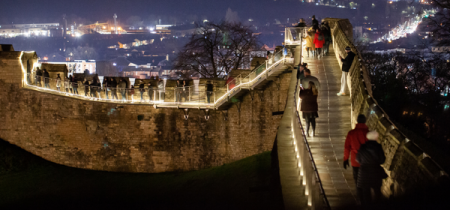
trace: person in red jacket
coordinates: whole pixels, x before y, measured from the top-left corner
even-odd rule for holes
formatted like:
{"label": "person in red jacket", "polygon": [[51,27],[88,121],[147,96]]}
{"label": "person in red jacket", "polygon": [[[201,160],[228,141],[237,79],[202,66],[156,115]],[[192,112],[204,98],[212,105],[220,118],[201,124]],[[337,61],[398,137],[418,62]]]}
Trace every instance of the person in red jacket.
{"label": "person in red jacket", "polygon": [[316,33],[314,38],[314,42],[316,50],[316,54],[319,56],[317,57],[324,56],[321,54],[323,46],[325,42],[325,35],[318,29],[316,29]]}
{"label": "person in red jacket", "polygon": [[[366,118],[364,115],[360,114],[357,119],[357,124],[354,130],[349,131],[345,141],[344,154],[344,161],[343,166],[346,170],[349,165],[349,156],[351,156],[351,163],[353,170],[353,177],[356,183],[357,183],[360,164],[356,160],[357,154],[359,149],[361,145],[366,143],[368,140],[366,136],[369,130],[366,124]],[[360,188],[357,188],[357,193],[358,197],[361,201],[362,192]]]}

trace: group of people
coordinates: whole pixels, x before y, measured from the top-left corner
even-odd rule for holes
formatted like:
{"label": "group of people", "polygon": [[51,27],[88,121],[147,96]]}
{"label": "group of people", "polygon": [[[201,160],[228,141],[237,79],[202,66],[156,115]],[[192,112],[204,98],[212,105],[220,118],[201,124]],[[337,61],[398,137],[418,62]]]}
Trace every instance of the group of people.
{"label": "group of people", "polygon": [[45,69],[42,70],[38,67],[37,67],[35,75],[35,85],[38,86],[42,86],[42,80],[44,83],[44,87],[46,88],[50,88],[50,77],[49,72]]}
{"label": "group of people", "polygon": [[[164,100],[165,96],[164,87],[164,81],[160,78],[159,78],[157,83],[157,87],[154,89],[150,81],[147,85],[146,85],[142,79],[141,81],[140,79],[138,88],[140,93],[140,101],[143,102],[145,101],[144,96],[144,95],[146,91],[149,99],[149,102],[153,100],[153,96],[154,97],[156,98],[155,93],[156,90],[158,94],[159,92],[159,98],[160,100]],[[180,83],[178,79],[177,84],[177,85]],[[134,89],[134,86],[132,86],[132,89]]]}
{"label": "group of people", "polygon": [[[365,123],[367,118],[363,115],[359,115],[357,119],[357,124],[354,130],[349,131],[345,141],[344,150],[343,166],[345,170],[349,165],[349,158],[351,158],[351,163],[353,170],[353,176],[357,189],[357,195],[359,200],[364,207],[380,200],[382,195],[381,192],[382,180],[388,177],[381,165],[384,163],[386,158],[381,145],[377,142],[379,135],[376,131],[370,131]],[[372,197],[371,189],[374,193],[374,201]]]}
{"label": "group of people", "polygon": [[[357,189],[357,193],[358,199],[363,206],[367,206],[380,200],[382,195],[381,192],[382,180],[388,176],[381,166],[385,161],[386,157],[380,144],[377,142],[379,135],[376,131],[369,131],[366,122],[366,117],[360,114],[357,119],[357,124],[355,128],[349,132],[345,140],[343,164],[344,170],[350,165],[349,161],[350,157],[353,170],[353,176]],[[317,99],[320,87],[320,83],[316,77],[311,76],[311,72],[307,67],[307,63],[303,63],[298,66],[297,76],[300,86],[299,96],[301,99],[301,107],[302,117],[306,122],[306,134],[309,138],[310,135],[315,136],[315,130],[316,124],[315,119],[318,118],[318,106]],[[348,45],[345,49],[347,55],[343,59],[343,56],[339,56],[342,63],[341,90],[336,95],[341,96],[346,95],[348,91],[347,77],[355,56],[350,47]],[[310,134],[310,127],[312,127],[312,134]],[[313,27],[317,26],[313,21]],[[317,37],[317,28],[315,41]],[[308,46],[308,37],[307,39],[307,48]],[[372,191],[373,189],[374,195],[372,196]]]}
{"label": "group of people", "polygon": [[[327,21],[323,19],[320,25],[314,14],[312,17],[312,23],[309,29],[307,30],[305,38],[306,42],[306,46],[307,56],[318,57],[322,57],[329,53],[329,46],[332,42],[331,31],[330,27]],[[302,18],[301,17],[298,24],[294,27],[308,27]]]}
{"label": "group of people", "polygon": [[[85,78],[80,85],[84,87],[84,96],[94,98],[101,98],[101,92],[104,91],[106,99],[119,100],[118,93],[122,96],[120,100],[126,101],[129,95],[131,100],[134,101],[135,87],[131,84],[131,88],[127,88],[128,84],[126,80],[120,77],[118,83],[115,78],[106,78],[101,82],[98,76],[94,76],[92,80]],[[63,80],[58,73],[56,79],[51,79],[47,70],[40,70],[38,66],[35,75],[35,86],[42,87],[41,81],[44,81],[44,87],[50,89],[50,80],[56,80],[56,87],[57,91],[61,91],[61,87],[64,87],[66,93],[79,94],[78,89],[79,85],[77,79],[71,75],[67,77]],[[147,84],[141,79],[137,88],[140,93],[140,101],[145,103],[144,95],[147,94],[149,101],[158,100],[158,99],[164,101],[165,95],[165,85],[163,80],[160,77],[157,82],[157,86],[155,88],[149,81]],[[187,102],[186,98],[189,94],[189,87],[186,86],[186,81],[178,79],[176,84],[175,93],[175,102],[182,102],[183,96]],[[213,85],[211,81],[207,81],[205,94],[207,103],[211,103],[211,98],[213,95]]]}

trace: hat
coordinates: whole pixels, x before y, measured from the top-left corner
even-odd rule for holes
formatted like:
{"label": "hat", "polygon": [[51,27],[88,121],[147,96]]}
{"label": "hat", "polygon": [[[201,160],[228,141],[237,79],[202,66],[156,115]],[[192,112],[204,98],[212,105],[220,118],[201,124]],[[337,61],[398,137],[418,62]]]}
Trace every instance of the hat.
{"label": "hat", "polygon": [[379,135],[377,131],[371,131],[369,132],[368,132],[366,136],[368,140],[372,140],[376,141],[378,139]]}
{"label": "hat", "polygon": [[350,52],[351,49],[348,45],[345,49],[345,50],[349,50]]}

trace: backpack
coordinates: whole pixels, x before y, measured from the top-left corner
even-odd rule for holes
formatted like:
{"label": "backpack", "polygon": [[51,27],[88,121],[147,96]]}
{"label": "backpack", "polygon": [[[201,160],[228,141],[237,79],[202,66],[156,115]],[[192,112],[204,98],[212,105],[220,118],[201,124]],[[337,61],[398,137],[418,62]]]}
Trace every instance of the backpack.
{"label": "backpack", "polygon": [[323,34],[319,34],[318,39],[320,41],[321,41],[325,38],[323,38]]}

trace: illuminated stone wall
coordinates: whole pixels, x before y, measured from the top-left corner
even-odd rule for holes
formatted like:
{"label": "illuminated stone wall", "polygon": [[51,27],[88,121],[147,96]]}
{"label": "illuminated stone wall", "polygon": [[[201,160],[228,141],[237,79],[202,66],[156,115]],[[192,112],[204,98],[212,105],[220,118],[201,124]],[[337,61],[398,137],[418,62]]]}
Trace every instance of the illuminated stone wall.
{"label": "illuminated stone wall", "polygon": [[367,123],[370,130],[376,130],[380,135],[379,140],[384,150],[386,156],[386,160],[383,166],[389,177],[383,181],[383,193],[387,196],[396,196],[412,190],[416,190],[438,183],[439,180],[448,178],[445,173],[433,159],[427,156],[425,152],[431,152],[422,149],[403,135],[389,119],[389,117],[372,96],[371,84],[369,74],[363,62],[359,58],[359,54],[352,42],[351,25],[347,19],[335,19],[329,18],[328,20],[332,29],[333,39],[333,45],[337,58],[340,54],[346,56],[345,47],[350,46],[357,55],[349,72],[349,77],[351,97],[350,96],[351,104],[352,125],[355,126],[358,114],[364,114],[368,118]]}
{"label": "illuminated stone wall", "polygon": [[190,109],[188,120],[184,120],[184,110],[178,109],[155,108],[149,105],[125,105],[81,100],[28,89],[21,87],[22,75],[18,56],[11,56],[7,58],[1,56],[0,67],[0,138],[21,147],[30,152],[53,162],[74,167],[98,170],[134,172],[158,172],[195,170],[224,164],[272,149],[281,115],[272,116],[272,112],[284,110],[291,73],[280,74],[280,80],[269,84],[264,91],[255,91],[246,94],[241,101],[240,112],[236,104],[226,111],[218,111],[210,110],[210,118],[206,121],[204,110]]}

